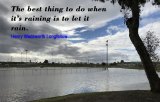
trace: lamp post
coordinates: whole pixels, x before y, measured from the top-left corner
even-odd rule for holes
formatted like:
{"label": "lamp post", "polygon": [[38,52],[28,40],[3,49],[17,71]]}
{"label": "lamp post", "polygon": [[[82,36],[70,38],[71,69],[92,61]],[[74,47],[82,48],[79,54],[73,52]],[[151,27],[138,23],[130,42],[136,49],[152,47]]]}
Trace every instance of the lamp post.
{"label": "lamp post", "polygon": [[25,50],[26,54],[26,63],[27,61],[27,54],[28,50]]}
{"label": "lamp post", "polygon": [[106,42],[106,67],[107,71],[109,66],[108,65],[108,39]]}

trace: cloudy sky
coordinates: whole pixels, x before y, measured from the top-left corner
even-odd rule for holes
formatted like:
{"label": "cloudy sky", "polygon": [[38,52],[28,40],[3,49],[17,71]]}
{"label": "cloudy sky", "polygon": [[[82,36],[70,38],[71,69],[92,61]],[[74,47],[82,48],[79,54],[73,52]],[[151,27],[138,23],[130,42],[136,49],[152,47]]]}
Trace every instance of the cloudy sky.
{"label": "cloudy sky", "polygon": [[[106,40],[110,41],[109,42],[109,62],[117,61],[121,60],[130,61],[139,61],[139,58],[129,38],[128,34],[128,30],[124,23],[123,12],[120,12],[120,8],[118,4],[113,5],[108,2],[104,3],[96,2],[91,1],[93,0],[0,0],[0,32],[1,36],[0,37],[0,61],[21,61],[21,57],[24,62],[26,57],[25,50],[28,50],[28,60],[37,61],[43,61],[47,58],[50,62],[52,61],[59,62],[88,61],[88,58],[92,62],[100,62],[105,61],[106,57]],[[160,23],[160,9],[156,6],[152,6],[151,3],[147,3],[144,7],[142,7],[140,26],[139,33],[141,37],[145,36],[146,32],[150,30],[155,32],[156,36],[160,38],[160,29],[159,31]],[[41,16],[52,17],[57,16],[55,17],[60,17],[64,16],[71,17],[74,15],[78,17],[78,16],[82,16],[82,17],[86,15],[90,17],[90,20],[86,22],[82,21],[78,21],[74,22],[69,20],[65,22],[59,21],[54,21],[49,23],[43,22],[23,22],[25,21],[15,22],[11,21],[11,16],[18,15],[24,17]],[[61,13],[55,12],[25,12],[27,11],[21,12],[11,12],[11,6],[17,6],[24,7],[25,9],[29,6],[37,8],[41,5],[41,7],[52,6],[63,8],[69,7],[74,8],[73,12],[65,12]],[[64,34],[68,35],[69,39],[60,39],[56,40],[50,39],[11,39],[10,35],[13,34],[24,34],[22,33],[29,34]],[[107,8],[107,12],[76,12],[75,9],[80,6],[86,9],[89,7],[93,7],[95,6],[103,8]],[[23,25],[29,29],[28,31],[12,31],[10,30],[12,26],[16,26],[18,25]]]}

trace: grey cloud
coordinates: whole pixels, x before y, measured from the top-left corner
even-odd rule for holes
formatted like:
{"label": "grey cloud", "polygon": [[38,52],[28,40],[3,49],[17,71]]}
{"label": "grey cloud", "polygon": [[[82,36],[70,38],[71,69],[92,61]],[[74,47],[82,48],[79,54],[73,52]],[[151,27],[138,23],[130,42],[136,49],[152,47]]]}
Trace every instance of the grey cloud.
{"label": "grey cloud", "polygon": [[[86,58],[86,56],[93,56],[93,59],[100,59],[100,57],[98,57],[106,54],[97,53],[99,54],[90,51],[89,53],[80,53],[79,51],[80,47],[73,47],[64,44],[68,41],[60,40],[45,40],[39,39],[41,40],[26,39],[20,40],[16,39],[12,39],[10,38],[10,34],[14,34],[19,33],[17,34],[28,33],[39,34],[44,33],[48,34],[61,33],[59,30],[49,25],[59,26],[63,27],[63,26],[71,28],[75,27],[75,28],[79,25],[85,25],[89,27],[91,25],[98,25],[96,24],[102,25],[97,22],[106,22],[109,18],[109,20],[114,18],[119,15],[119,9],[117,12],[118,7],[112,7],[110,8],[115,8],[115,13],[110,13],[112,10],[109,12],[101,14],[102,13],[79,13],[73,12],[73,14],[67,13],[69,12],[64,13],[64,15],[71,16],[74,14],[77,15],[87,15],[91,16],[92,20],[88,22],[54,22],[50,24],[41,23],[37,22],[31,22],[19,23],[19,24],[8,22],[4,15],[5,15],[6,12],[9,16],[13,13],[9,12],[10,6],[15,5],[25,6],[30,5],[35,7],[42,6],[51,6],[58,5],[58,7],[65,7],[69,6],[74,8],[80,5],[83,5],[83,7],[87,7],[95,5],[95,3],[94,2],[90,2],[90,0],[84,2],[80,0],[38,0],[40,1],[34,0],[17,0],[13,2],[13,0],[0,0],[1,1],[0,6],[0,13],[2,13],[2,15],[0,15],[0,35],[1,33],[0,42],[0,53],[4,54],[9,53],[15,53],[19,52],[18,48],[23,50],[28,49],[29,51],[45,53],[49,55],[52,53],[56,55],[60,54],[66,56],[70,56],[75,59],[78,59],[77,56]],[[16,25],[21,25],[25,25],[28,29],[29,27],[29,31],[22,32],[18,31],[11,32],[9,28]],[[45,13],[41,12],[43,13],[34,13],[35,16],[41,15],[48,16],[54,15],[61,16],[63,15],[56,13]],[[33,14],[32,13],[28,14],[24,14],[27,12],[25,12],[21,14],[23,15],[21,16],[33,16]],[[106,4],[101,4],[103,3],[98,4],[96,3],[97,6],[102,7],[106,7]],[[57,50],[55,50],[52,46],[58,45]],[[50,47],[53,50],[51,51],[50,52]],[[114,54],[110,56],[115,56],[115,54]],[[102,16],[97,16],[97,15],[101,15]],[[108,3],[107,6],[109,7]],[[118,55],[122,56],[119,54],[118,54]]]}
{"label": "grey cloud", "polygon": [[57,50],[52,49],[52,51],[48,51],[47,54],[52,55],[50,54],[57,55],[62,55],[72,57],[76,56],[80,56],[80,54],[79,49],[81,48],[76,47],[72,47],[68,45],[64,44],[60,44],[57,48]]}
{"label": "grey cloud", "polygon": [[79,48],[78,47],[74,47],[64,46],[66,47],[62,46],[59,46],[58,53],[63,54],[69,56],[76,56],[80,55],[79,50],[78,52]]}
{"label": "grey cloud", "polygon": [[21,40],[17,39],[11,39],[10,36],[12,34],[19,34],[23,33],[28,34],[26,33],[33,34],[59,34],[60,32],[60,31],[48,25],[40,25],[34,26],[34,24],[27,24],[24,26],[29,27],[30,27],[29,32],[25,31],[27,32],[22,32],[22,31],[20,32],[16,31],[18,32],[11,31],[9,30],[10,26],[13,26],[2,17],[0,17],[0,35],[1,33],[0,42],[0,48],[1,46],[0,52],[3,53],[14,52],[15,50],[13,52],[13,48],[15,48],[28,49],[33,51],[37,51],[41,49],[45,49],[49,43],[56,44],[58,44],[57,41],[53,40],[47,40],[39,39],[40,40],[27,39],[29,40],[25,39]]}
{"label": "grey cloud", "polygon": [[7,7],[0,2],[0,13],[3,14],[10,12],[9,11]]}
{"label": "grey cloud", "polygon": [[26,22],[25,27],[29,28],[29,31],[24,31],[26,32],[20,31],[10,31],[8,28],[12,27],[10,26],[20,25],[20,23],[18,24],[12,24],[8,22],[2,17],[0,17],[1,24],[0,25],[1,29],[0,30],[1,36],[0,40],[0,44],[1,50],[0,48],[0,53],[15,53],[19,52],[18,49],[22,49],[24,50],[26,49],[30,51],[36,52],[40,52],[45,53],[46,50],[48,50],[47,47],[51,47],[50,48],[54,47],[54,45],[58,45],[58,51],[52,51],[55,55],[62,54],[62,55],[73,56],[81,54],[78,51],[78,47],[70,47],[63,44],[64,42],[63,40],[43,39],[25,39],[21,40],[17,39],[12,39],[10,38],[10,34],[28,34],[26,33],[33,34],[61,34],[61,31],[46,24],[36,25],[33,23],[27,23]]}
{"label": "grey cloud", "polygon": [[5,17],[0,17],[0,34],[5,35],[6,35],[7,32],[8,34],[9,28],[9,23],[3,18]]}

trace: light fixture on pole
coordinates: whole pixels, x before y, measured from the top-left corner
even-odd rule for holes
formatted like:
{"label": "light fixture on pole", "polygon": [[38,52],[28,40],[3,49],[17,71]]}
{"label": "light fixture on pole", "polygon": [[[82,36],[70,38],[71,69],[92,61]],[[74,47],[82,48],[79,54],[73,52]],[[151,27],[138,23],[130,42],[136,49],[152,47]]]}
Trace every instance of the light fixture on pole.
{"label": "light fixture on pole", "polygon": [[108,69],[108,39],[106,42],[106,69]]}
{"label": "light fixture on pole", "polygon": [[27,54],[28,50],[25,50],[26,54],[26,63],[27,61]]}

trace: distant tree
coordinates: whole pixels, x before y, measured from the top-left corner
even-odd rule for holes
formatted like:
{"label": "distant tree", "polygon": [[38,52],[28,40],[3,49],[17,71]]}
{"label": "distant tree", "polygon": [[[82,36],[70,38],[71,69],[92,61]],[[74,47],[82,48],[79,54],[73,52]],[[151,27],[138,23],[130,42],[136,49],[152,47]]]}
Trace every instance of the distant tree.
{"label": "distant tree", "polygon": [[116,66],[117,64],[118,63],[114,62],[109,65],[111,66]]}
{"label": "distant tree", "polygon": [[50,62],[47,60],[46,60],[42,63],[47,64]]}
{"label": "distant tree", "polygon": [[106,63],[104,62],[101,63],[102,66],[106,66]]}
{"label": "distant tree", "polygon": [[125,12],[124,13],[124,17],[125,23],[129,30],[129,35],[130,39],[138,53],[143,64],[146,74],[147,78],[148,78],[152,93],[153,92],[160,92],[160,79],[157,73],[156,72],[155,68],[147,50],[142,40],[139,35],[139,31],[140,17],[141,7],[145,5],[148,2],[152,1],[152,4],[155,5],[160,5],[160,0],[98,0],[102,2],[109,1],[111,1],[112,4],[115,4],[117,2],[121,7],[121,11]]}
{"label": "distant tree", "polygon": [[120,63],[124,63],[124,60],[121,60]]}
{"label": "distant tree", "polygon": [[160,47],[160,40],[155,34],[154,36],[154,32],[148,31],[145,37],[144,39],[143,37],[143,41],[148,52],[152,61],[154,62],[158,62],[159,61],[159,57],[157,53],[156,52],[157,48]]}

